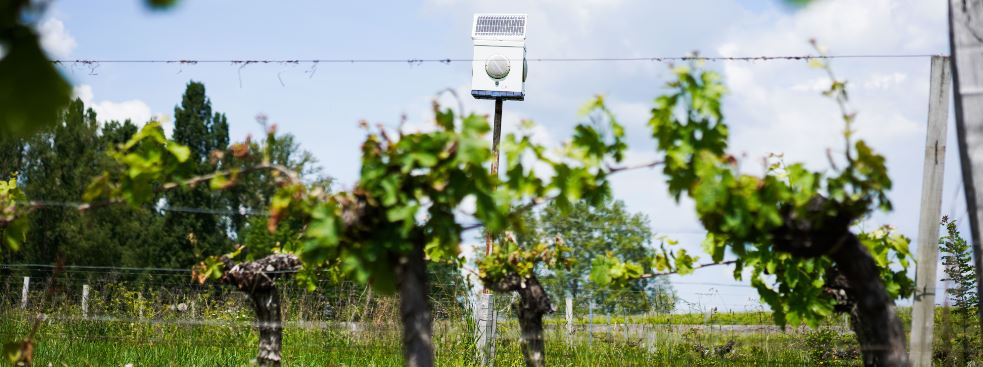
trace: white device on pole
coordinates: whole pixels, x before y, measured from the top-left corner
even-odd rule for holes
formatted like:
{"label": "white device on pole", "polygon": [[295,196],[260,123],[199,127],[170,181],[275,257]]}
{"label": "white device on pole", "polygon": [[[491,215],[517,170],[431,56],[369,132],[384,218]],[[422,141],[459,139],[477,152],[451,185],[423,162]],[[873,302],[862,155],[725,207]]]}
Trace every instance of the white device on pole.
{"label": "white device on pole", "polygon": [[524,87],[527,71],[525,43],[526,35],[526,14],[474,14],[472,33],[474,48],[472,66],[472,97],[479,99],[495,99],[524,100]]}

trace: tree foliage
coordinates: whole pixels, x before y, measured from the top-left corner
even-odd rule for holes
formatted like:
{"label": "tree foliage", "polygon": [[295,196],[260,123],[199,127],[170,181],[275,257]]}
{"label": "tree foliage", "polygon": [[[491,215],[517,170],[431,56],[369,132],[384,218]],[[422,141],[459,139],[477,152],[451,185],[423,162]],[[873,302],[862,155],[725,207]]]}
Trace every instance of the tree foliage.
{"label": "tree foliage", "polygon": [[[673,309],[674,301],[671,286],[662,278],[647,278],[625,283],[623,287],[603,287],[607,282],[603,280],[591,283],[592,268],[601,277],[616,278],[630,269],[614,269],[623,266],[616,263],[602,271],[603,264],[592,264],[596,261],[607,261],[608,256],[616,257],[619,263],[630,262],[638,265],[634,272],[650,273],[655,271],[650,259],[652,242],[651,223],[645,214],[628,212],[623,201],[608,199],[594,205],[584,202],[577,202],[568,210],[563,210],[554,204],[548,205],[531,219],[535,226],[535,235],[539,237],[558,236],[564,240],[570,249],[568,255],[571,260],[570,268],[552,267],[542,270],[541,277],[544,285],[554,297],[561,298],[566,294],[580,300],[590,298],[598,307],[612,311],[618,305],[626,312],[667,311]],[[675,242],[660,236],[659,240],[665,243]]]}
{"label": "tree foliage", "polygon": [[966,315],[975,315],[979,297],[976,293],[976,283],[974,270],[972,262],[972,249],[969,244],[960,234],[957,227],[957,222],[944,217],[941,223],[945,231],[939,240],[943,269],[946,276],[945,280],[953,283],[954,287],[947,288],[946,292],[953,302],[953,305],[957,311]]}

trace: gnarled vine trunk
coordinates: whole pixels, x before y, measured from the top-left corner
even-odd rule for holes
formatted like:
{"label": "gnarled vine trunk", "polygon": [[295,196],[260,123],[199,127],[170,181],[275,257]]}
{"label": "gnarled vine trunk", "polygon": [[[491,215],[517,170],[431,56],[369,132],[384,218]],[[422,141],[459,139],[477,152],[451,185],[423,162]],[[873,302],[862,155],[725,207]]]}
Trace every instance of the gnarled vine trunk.
{"label": "gnarled vine trunk", "polygon": [[414,244],[413,250],[400,261],[396,268],[400,300],[400,313],[403,326],[403,348],[404,366],[409,367],[431,367],[434,363],[434,356],[432,338],[432,327],[431,312],[428,301],[428,285],[423,244]]}
{"label": "gnarled vine trunk", "polygon": [[906,338],[903,326],[897,314],[895,305],[889,296],[879,276],[879,271],[872,257],[852,232],[839,249],[831,254],[832,259],[836,262],[837,270],[850,282],[846,292],[852,304],[850,311],[851,325],[862,347],[864,366],[906,366],[910,364],[906,350]]}
{"label": "gnarled vine trunk", "polygon": [[[853,329],[861,346],[865,366],[904,367],[910,366],[906,346],[906,337],[894,303],[880,278],[879,271],[874,260],[855,234],[850,232],[849,227],[853,219],[842,215],[803,219],[788,211],[785,215],[785,224],[772,233],[776,249],[798,256],[808,258],[828,255],[835,263],[834,273],[827,281],[827,288],[831,288],[844,311],[849,312]],[[811,204],[812,215],[821,212],[826,201],[818,196]]]}
{"label": "gnarled vine trunk", "polygon": [[279,366],[281,358],[282,332],[280,299],[278,290],[274,287],[255,290],[250,296],[256,317],[256,324],[259,331],[259,350],[257,356],[257,363],[261,366]]}
{"label": "gnarled vine trunk", "polygon": [[274,254],[258,260],[239,264],[233,266],[230,259],[222,257],[227,269],[221,278],[223,282],[234,285],[241,291],[247,294],[251,301],[256,317],[256,325],[259,331],[259,349],[257,357],[257,364],[261,366],[280,366],[281,362],[282,334],[283,327],[282,322],[280,297],[274,281],[281,276],[294,274],[301,267],[301,263],[296,256],[288,254]]}
{"label": "gnarled vine trunk", "polygon": [[516,313],[519,323],[521,335],[520,345],[527,367],[545,367],[545,345],[543,321],[543,316],[554,311],[548,295],[535,275],[530,276],[523,279],[517,275],[512,274],[501,279],[497,282],[484,285],[497,292],[516,292],[520,295],[519,302],[513,305],[513,309]]}

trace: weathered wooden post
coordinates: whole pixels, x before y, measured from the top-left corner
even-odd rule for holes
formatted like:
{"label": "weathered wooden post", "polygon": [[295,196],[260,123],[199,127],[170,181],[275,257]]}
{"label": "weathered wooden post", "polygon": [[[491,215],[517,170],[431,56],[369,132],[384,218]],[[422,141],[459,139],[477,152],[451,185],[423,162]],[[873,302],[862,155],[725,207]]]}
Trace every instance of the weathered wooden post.
{"label": "weathered wooden post", "polygon": [[89,285],[83,285],[82,290],[81,305],[83,317],[84,319],[88,319],[88,312],[89,290]]}
{"label": "weathered wooden post", "polygon": [[950,71],[947,57],[935,56],[931,61],[928,120],[924,161],[920,219],[918,237],[918,256],[912,320],[911,345],[910,354],[913,365],[917,367],[930,367],[932,363],[932,352],[936,283],[936,268],[938,261],[938,246],[946,146],[950,80]]}
{"label": "weathered wooden post", "polygon": [[28,300],[29,287],[30,281],[30,277],[25,276],[23,279],[22,297],[21,302],[21,306],[22,310],[27,308]]}
{"label": "weathered wooden post", "polygon": [[593,309],[594,305],[593,300],[593,295],[591,294],[589,302],[588,328],[588,347],[590,347],[592,343],[593,315]]}
{"label": "weathered wooden post", "polygon": [[565,314],[567,326],[567,331],[568,335],[573,335],[573,296],[567,295],[565,299]]}

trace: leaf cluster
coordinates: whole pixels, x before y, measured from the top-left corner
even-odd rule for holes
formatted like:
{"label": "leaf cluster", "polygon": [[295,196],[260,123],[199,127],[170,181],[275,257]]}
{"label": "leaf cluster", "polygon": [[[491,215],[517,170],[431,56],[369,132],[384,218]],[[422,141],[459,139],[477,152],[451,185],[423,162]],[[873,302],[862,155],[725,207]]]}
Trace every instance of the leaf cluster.
{"label": "leaf cluster", "polygon": [[521,279],[525,279],[535,275],[536,267],[541,266],[549,268],[569,268],[574,261],[569,255],[572,249],[564,243],[563,239],[558,236],[553,238],[552,244],[541,242],[525,246],[521,245],[511,233],[506,233],[504,241],[497,242],[490,254],[478,260],[479,278],[486,284],[492,284],[511,276],[516,276]]}
{"label": "leaf cluster", "polygon": [[92,202],[103,198],[112,201],[120,200],[134,206],[144,204],[153,199],[155,191],[164,183],[184,180],[190,176],[190,148],[167,139],[159,122],[151,121],[142,128],[127,141],[113,149],[108,153],[121,167],[121,172],[105,172],[91,181],[83,196],[83,201]]}
{"label": "leaf cluster", "polygon": [[[729,131],[719,108],[725,91],[717,73],[702,69],[695,63],[673,69],[676,79],[667,84],[668,93],[656,99],[649,125],[658,148],[665,156],[664,174],[668,180],[669,192],[678,200],[684,192],[694,201],[699,218],[709,233],[703,247],[715,262],[721,262],[727,250],[737,256],[734,278],[741,279],[745,269],[750,269],[750,282],[775,312],[775,321],[780,324],[805,322],[813,326],[832,311],[834,301],[824,290],[825,275],[833,262],[825,256],[797,256],[776,246],[776,233],[790,223],[805,223],[814,231],[847,231],[850,223],[863,217],[876,208],[888,210],[891,206],[886,194],[891,185],[883,156],[876,153],[862,140],[851,142],[853,113],[844,112],[846,149],[845,162],[841,169],[834,163],[831,172],[810,171],[801,164],[786,165],[781,159],[773,159],[762,176],[741,173],[737,159],[726,152]],[[897,297],[910,294],[910,281],[903,272],[908,265],[907,239],[885,230],[859,236],[874,256],[891,295]],[[846,83],[834,81],[826,94],[835,98],[846,112]],[[902,271],[889,270],[892,261],[898,261]]]}
{"label": "leaf cluster", "polygon": [[617,257],[615,253],[609,252],[602,256],[595,257],[592,262],[590,280],[596,285],[603,287],[610,287],[619,288],[639,279],[671,274],[687,275],[693,272],[698,257],[690,255],[685,249],[667,250],[666,243],[670,246],[677,245],[678,241],[665,237],[659,247],[653,251],[646,260],[649,264],[644,264],[634,261],[624,261]]}
{"label": "leaf cluster", "polygon": [[0,180],[0,251],[6,248],[12,251],[18,251],[22,246],[26,238],[29,221],[24,214],[27,209],[22,205],[26,200],[24,193],[17,185],[17,181],[16,176],[11,176],[7,181]]}

